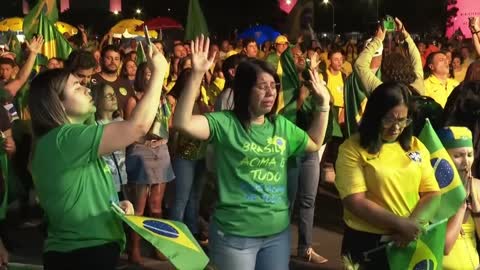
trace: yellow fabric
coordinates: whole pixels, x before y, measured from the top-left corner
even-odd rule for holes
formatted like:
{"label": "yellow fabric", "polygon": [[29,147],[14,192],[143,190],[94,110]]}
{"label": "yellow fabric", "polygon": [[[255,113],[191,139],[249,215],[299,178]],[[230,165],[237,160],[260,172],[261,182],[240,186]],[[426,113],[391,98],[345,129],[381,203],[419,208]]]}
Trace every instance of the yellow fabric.
{"label": "yellow fabric", "polygon": [[456,86],[460,83],[454,79],[448,78],[445,84],[433,75],[429,76],[424,82],[425,86],[425,95],[432,98],[443,107],[445,106],[448,97]]}
{"label": "yellow fabric", "polygon": [[[378,154],[370,154],[359,145],[359,134],[351,137],[340,146],[336,167],[336,176],[335,183],[342,200],[350,195],[358,193],[365,193],[367,198],[395,215],[405,217],[410,215],[416,206],[420,198],[419,193],[424,192],[439,191],[439,187],[435,177],[433,169],[430,163],[430,156],[428,150],[417,138],[413,137],[410,151],[404,151],[398,142],[384,144]],[[356,216],[344,208],[344,220],[348,226],[356,230],[379,234],[391,234],[387,230],[377,226],[375,221],[366,221]]]}
{"label": "yellow fabric", "polygon": [[458,72],[454,70],[454,78],[456,81],[460,83],[464,81],[466,74],[467,69],[463,67],[461,67],[463,68],[459,71]]}
{"label": "yellow fabric", "polygon": [[344,61],[342,65],[341,71],[347,75],[348,77],[353,71],[353,69],[351,63],[347,61]]}
{"label": "yellow fabric", "polygon": [[473,218],[470,216],[466,223],[462,224],[462,229],[465,235],[459,234],[459,235],[452,249],[449,254],[443,258],[443,270],[455,270],[476,269],[479,264],[479,256],[476,249],[475,226]]}
{"label": "yellow fabric", "polygon": [[204,103],[208,106],[209,102],[209,96],[208,96],[206,88],[202,85],[201,88],[201,101]]}
{"label": "yellow fabric", "polygon": [[333,102],[334,106],[339,107],[344,107],[344,84],[342,76],[342,73],[340,72],[339,71],[337,75],[332,74],[328,68],[326,72],[328,77],[327,88],[328,88],[330,93],[333,98]]}
{"label": "yellow fabric", "polygon": [[[278,94],[278,100],[277,113],[281,111],[284,107],[285,106],[283,94],[283,91],[280,91]],[[281,61],[279,59],[277,67],[277,73],[280,78],[281,78],[283,74],[283,70],[281,65]]]}

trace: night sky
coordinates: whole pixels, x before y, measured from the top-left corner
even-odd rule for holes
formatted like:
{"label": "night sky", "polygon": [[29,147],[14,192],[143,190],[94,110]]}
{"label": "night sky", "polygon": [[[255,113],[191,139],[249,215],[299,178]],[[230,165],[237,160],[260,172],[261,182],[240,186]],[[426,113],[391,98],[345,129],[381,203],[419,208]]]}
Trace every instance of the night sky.
{"label": "night sky", "polygon": [[[140,18],[144,20],[156,16],[170,16],[184,24],[186,20],[188,5],[188,0],[123,0],[123,10],[121,15],[116,16],[108,12],[108,0],[71,0],[71,9],[64,13],[60,14],[60,20],[74,24],[83,23],[91,30],[97,33],[102,34],[117,21],[122,18],[140,17],[134,14],[136,9],[141,7],[142,11]],[[211,32],[220,36],[226,36],[235,29],[241,30],[258,23],[263,24],[268,24],[282,31],[286,28],[287,15],[278,9],[278,1],[274,0],[200,0],[201,5]],[[443,29],[445,19],[444,14],[446,0],[378,0],[378,12],[381,17],[386,14],[397,16],[403,19],[407,27],[411,32],[420,31],[431,31],[432,28]],[[336,32],[367,31],[376,19],[377,8],[376,10],[377,0],[332,0],[335,6]],[[331,31],[332,21],[332,11],[331,6],[325,7],[320,0],[315,0],[317,6],[315,13],[317,18],[315,24],[316,31],[321,32]],[[0,17],[22,16],[21,9],[21,0],[0,0],[1,4]]]}

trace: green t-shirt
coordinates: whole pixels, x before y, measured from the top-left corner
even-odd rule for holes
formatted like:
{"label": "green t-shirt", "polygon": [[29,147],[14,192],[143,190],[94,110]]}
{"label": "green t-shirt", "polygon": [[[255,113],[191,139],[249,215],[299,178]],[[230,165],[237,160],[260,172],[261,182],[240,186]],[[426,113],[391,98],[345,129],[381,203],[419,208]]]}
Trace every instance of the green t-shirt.
{"label": "green t-shirt", "polygon": [[110,170],[104,161],[99,155],[99,147],[103,133],[104,125],[77,125],[70,124],[55,128],[39,139],[33,152],[32,167],[32,174],[42,208],[44,209],[48,220],[48,235],[45,245],[45,251],[59,251],[66,252],[81,248],[96,246],[112,242],[117,242],[122,250],[125,243],[125,236],[121,222],[112,211],[110,205],[111,201],[118,201]]}
{"label": "green t-shirt", "polygon": [[289,213],[287,193],[287,168],[286,164],[288,157],[299,154],[304,152],[308,141],[307,134],[284,117],[279,115],[273,123],[267,119],[263,125],[252,125],[248,131],[244,129],[237,117],[231,111],[206,114],[208,120],[210,132],[210,143],[214,144],[219,193],[214,218],[221,230],[226,233],[239,236],[254,237],[266,236],[281,232],[287,228],[289,223]]}

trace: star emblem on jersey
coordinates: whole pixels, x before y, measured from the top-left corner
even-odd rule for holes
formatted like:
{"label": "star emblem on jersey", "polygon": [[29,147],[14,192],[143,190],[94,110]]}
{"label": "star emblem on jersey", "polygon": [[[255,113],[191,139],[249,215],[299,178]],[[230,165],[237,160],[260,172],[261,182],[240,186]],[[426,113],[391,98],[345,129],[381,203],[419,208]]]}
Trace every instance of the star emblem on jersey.
{"label": "star emblem on jersey", "polygon": [[419,152],[410,152],[409,151],[408,156],[412,161],[418,162],[421,162],[422,160],[421,156]]}

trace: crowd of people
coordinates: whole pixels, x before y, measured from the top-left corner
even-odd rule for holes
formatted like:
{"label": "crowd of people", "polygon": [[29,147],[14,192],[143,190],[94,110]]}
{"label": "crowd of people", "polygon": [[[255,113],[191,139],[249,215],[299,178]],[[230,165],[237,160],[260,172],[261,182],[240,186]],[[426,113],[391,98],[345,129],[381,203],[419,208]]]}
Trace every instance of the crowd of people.
{"label": "crowd of people", "polygon": [[[83,29],[81,38],[73,41],[74,50],[67,59],[51,58],[39,72],[34,70],[35,60],[45,42],[40,35],[26,42],[24,62],[19,63],[14,53],[6,51],[0,55],[1,122],[3,148],[11,162],[16,181],[26,190],[20,198],[23,212],[28,212],[28,190],[34,190],[41,208],[46,231],[43,258],[44,269],[115,269],[121,252],[126,252],[130,263],[142,266],[141,239],[137,233],[125,229],[111,210],[111,201],[116,202],[129,214],[184,221],[200,245],[207,249],[211,264],[218,269],[288,269],[292,244],[290,225],[293,212],[298,209],[298,247],[295,256],[314,265],[329,261],[314,250],[312,244],[316,198],[319,181],[334,183],[344,206],[344,233],[341,252],[366,269],[389,269],[384,249],[364,257],[365,252],[377,249],[388,234],[398,246],[406,246],[417,238],[439,204],[440,193],[428,150],[416,136],[428,116],[454,163],[467,190],[467,200],[448,221],[443,269],[476,269],[479,264],[476,240],[480,234],[480,188],[480,62],[480,17],[469,21],[473,40],[439,43],[413,39],[400,19],[395,19],[396,32],[388,32],[379,25],[374,36],[364,42],[340,41],[324,44],[314,39],[310,42],[281,35],[260,45],[253,39],[214,41],[202,36],[188,42],[174,41],[169,49],[161,39],[145,45],[146,61],[142,62],[137,53],[139,46],[135,40],[120,48],[107,35],[99,45],[92,47]],[[358,89],[369,99],[360,106],[355,133],[346,132],[347,116],[351,109],[345,97]],[[0,241],[0,263],[8,264],[8,235],[2,235],[7,248]],[[153,249],[153,256],[165,261],[162,251]]]}

